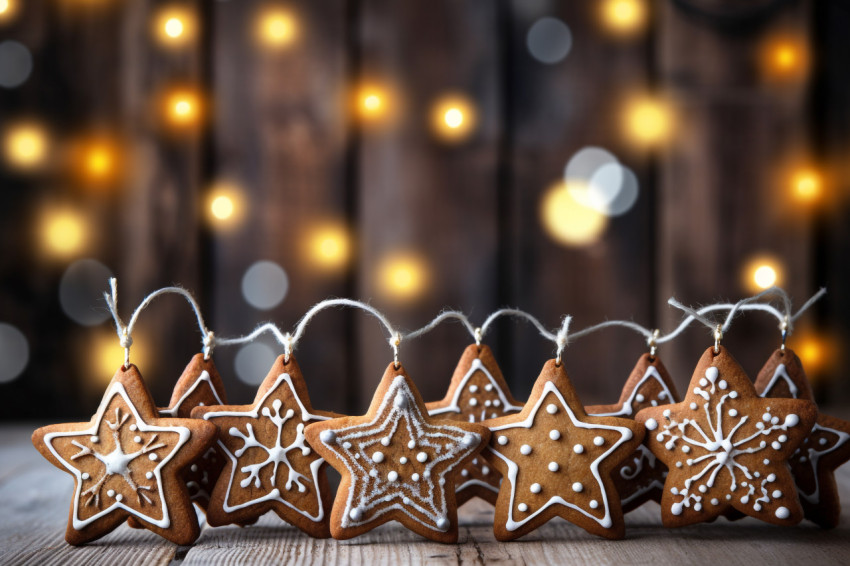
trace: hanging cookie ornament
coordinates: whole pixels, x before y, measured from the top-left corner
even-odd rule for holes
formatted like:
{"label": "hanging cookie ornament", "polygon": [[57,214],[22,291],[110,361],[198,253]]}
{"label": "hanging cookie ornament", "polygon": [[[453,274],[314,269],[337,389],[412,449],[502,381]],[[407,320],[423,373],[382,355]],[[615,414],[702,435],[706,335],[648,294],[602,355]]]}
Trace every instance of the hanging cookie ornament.
{"label": "hanging cookie ornament", "polygon": [[[675,387],[665,367],[657,355],[657,346],[655,341],[660,333],[656,330],[649,342],[650,352],[643,354],[635,366],[624,386],[618,404],[590,406],[585,408],[587,413],[594,416],[613,416],[632,419],[643,408],[675,403],[680,400]],[[616,489],[621,499],[621,504],[625,514],[651,500],[660,501],[667,471],[667,467],[644,445],[642,444],[614,470],[612,478]]]}
{"label": "hanging cookie ornament", "polygon": [[[476,343],[467,347],[454,371],[446,396],[442,400],[425,404],[430,416],[465,422],[477,422],[516,413],[522,408],[520,403],[513,397],[489,347],[480,343],[481,330],[476,328]],[[475,458],[460,470],[460,477],[456,486],[457,506],[461,505],[473,497],[477,496],[494,504],[497,498],[502,476],[482,458]]]}
{"label": "hanging cookie ornament", "polygon": [[218,405],[198,407],[191,412],[193,417],[215,424],[220,431],[218,446],[228,459],[213,489],[207,515],[209,525],[216,526],[234,523],[243,524],[253,522],[268,511],[273,511],[282,519],[315,538],[329,537],[327,513],[330,501],[330,492],[326,472],[326,462],[305,441],[305,426],[338,416],[333,413],[314,410],[311,406],[305,382],[294,356],[288,346],[286,353],[278,358],[257,391],[254,403],[247,405]]}
{"label": "hanging cookie ornament", "polygon": [[[788,461],[806,518],[824,528],[833,528],[838,525],[841,513],[839,494],[834,475],[835,469],[850,459],[850,422],[819,413],[813,427],[800,446],[791,456]],[[767,398],[785,398],[802,399],[814,402],[814,394],[798,357],[791,349],[785,348],[783,336],[783,346],[775,351],[759,373],[755,383],[756,390],[760,396]]]}
{"label": "hanging cookie ornament", "polygon": [[[781,525],[794,525],[802,519],[803,514],[787,461],[809,433],[817,414],[814,404],[809,401],[788,399],[764,399],[758,396],[749,378],[720,342],[733,314],[724,325],[715,325],[715,344],[707,349],[698,362],[683,402],[640,410],[636,417],[647,429],[647,447],[669,468],[661,503],[663,524],[669,528],[709,521],[734,509],[763,521]],[[679,306],[711,328],[713,322],[671,300],[671,304]]]}
{"label": "hanging cookie ornament", "polygon": [[75,484],[66,536],[67,543],[77,545],[92,541],[110,532],[132,516],[140,525],[177,544],[190,544],[198,537],[200,529],[182,473],[214,443],[217,431],[212,424],[192,419],[160,417],[138,370],[129,360],[133,319],[126,327],[116,313],[117,292],[115,281],[111,280],[113,294],[106,298],[116,322],[121,343],[125,350],[124,364],[118,369],[107,388],[96,414],[86,423],[70,423],[46,426],[35,431],[32,438],[34,446],[53,464],[74,476]]}
{"label": "hanging cookie ornament", "polygon": [[616,417],[591,416],[586,413],[561,362],[561,355],[566,343],[569,317],[556,337],[558,348],[557,358],[546,362],[527,401],[520,413],[486,421],[492,433],[486,457],[503,475],[495,512],[494,533],[498,540],[509,541],[530,533],[554,517],[561,517],[595,534],[609,538],[623,538],[625,530],[619,495],[612,479],[612,473],[622,461],[635,451],[642,439],[643,429],[632,420]]}
{"label": "hanging cookie ornament", "polygon": [[458,536],[455,484],[462,469],[478,456],[490,436],[488,429],[480,424],[431,418],[418,391],[398,359],[399,334],[395,334],[391,341],[396,357],[388,366],[365,415],[344,417],[307,426],[307,440],[342,476],[331,516],[331,532],[335,538],[346,539],[363,534],[384,523],[394,520],[420,535],[439,542],[455,543]]}

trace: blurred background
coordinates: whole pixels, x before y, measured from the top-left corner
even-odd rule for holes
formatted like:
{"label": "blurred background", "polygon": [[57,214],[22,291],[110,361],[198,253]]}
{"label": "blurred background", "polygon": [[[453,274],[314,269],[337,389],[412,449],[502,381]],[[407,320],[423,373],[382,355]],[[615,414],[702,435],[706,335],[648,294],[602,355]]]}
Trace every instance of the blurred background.
{"label": "blurred background", "polygon": [[[800,305],[822,285],[830,293],[802,318],[788,344],[800,354],[821,400],[833,406],[850,402],[846,368],[850,273],[850,3],[844,0],[410,0],[188,1],[122,0],[0,0],[0,397],[4,398],[0,419],[57,419],[89,416],[123,357],[102,297],[111,274],[119,279],[119,307],[126,318],[147,292],[176,283],[193,290],[217,336],[240,336],[266,320],[288,329],[316,302],[336,295],[370,301],[402,329],[419,328],[445,307],[461,309],[478,325],[497,307],[528,309],[552,329],[569,313],[575,330],[612,318],[670,330],[682,317],[665,302],[671,296],[693,305],[744,297],[777,283]],[[317,409],[362,413],[392,354],[378,323],[361,312],[325,311],[309,327],[296,352]],[[173,384],[201,343],[193,315],[181,297],[164,297],[142,314],[131,353],[160,405],[167,403]],[[564,360],[584,403],[613,402],[646,344],[631,330],[610,329],[571,343]],[[447,324],[423,338],[401,345],[401,359],[427,400],[441,398],[469,336],[459,324]],[[554,347],[527,324],[502,319],[487,338],[515,395],[523,399]],[[220,348],[213,354],[232,401],[248,403],[281,348],[267,338],[243,347]],[[774,319],[752,312],[737,321],[723,342],[753,376],[781,341]],[[712,342],[709,330],[696,327],[658,352],[682,390],[699,356]]]}

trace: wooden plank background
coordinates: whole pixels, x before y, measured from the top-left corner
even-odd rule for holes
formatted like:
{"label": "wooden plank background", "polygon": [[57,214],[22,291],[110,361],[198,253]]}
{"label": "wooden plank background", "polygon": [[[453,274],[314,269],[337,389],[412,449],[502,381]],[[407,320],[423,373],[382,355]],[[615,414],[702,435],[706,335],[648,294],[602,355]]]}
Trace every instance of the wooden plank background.
{"label": "wooden plank background", "polygon": [[[62,314],[56,293],[64,266],[40,261],[31,241],[33,216],[41,203],[68,199],[86,208],[99,239],[90,253],[118,274],[125,313],[153,288],[177,282],[195,291],[217,335],[240,335],[266,319],[290,328],[313,303],[334,295],[369,300],[402,329],[418,328],[445,307],[462,309],[478,323],[499,306],[520,306],[555,328],[564,314],[573,314],[575,329],[616,317],[670,329],[680,318],[665,302],[672,295],[692,305],[747,295],[739,274],[746,259],[765,250],[781,258],[787,269],[785,285],[798,304],[824,283],[831,291],[810,321],[846,344],[849,310],[847,159],[850,143],[849,11],[839,2],[740,2],[665,0],[651,1],[647,32],[631,40],[614,39],[600,31],[596,2],[505,0],[292,0],[303,33],[293,48],[275,54],[256,49],[249,30],[260,0],[181,2],[196,13],[201,24],[195,45],[178,52],[162,49],[150,37],[150,18],[165,1],[74,3],[28,0],[15,21],[0,28],[0,38],[24,42],[37,62],[33,76],[22,88],[0,92],[0,126],[20,115],[38,114],[61,136],[100,126],[119,131],[135,164],[132,177],[114,194],[78,194],[63,188],[61,177],[25,178],[0,169],[0,319],[25,331],[33,350],[24,376],[0,387],[0,394],[18,401],[0,413],[0,420],[86,415],[96,406],[105,377],[90,375],[93,340],[107,329],[80,329]],[[542,192],[561,176],[568,157],[588,144],[608,148],[637,173],[642,193],[633,211],[612,221],[603,237],[589,248],[566,248],[549,239],[540,224],[538,210]],[[391,355],[379,325],[360,313],[333,311],[321,314],[300,343],[298,355],[317,408],[362,413]],[[137,339],[148,353],[142,369],[158,401],[164,403],[179,372],[200,344],[191,313],[175,298],[156,303],[141,319]],[[577,341],[566,354],[567,367],[585,403],[612,402],[645,344],[628,331],[613,330]],[[774,173],[789,151],[802,145],[835,168],[833,192],[843,196],[817,217],[791,213]],[[639,88],[668,93],[678,110],[680,134],[662,151],[636,151],[622,140],[619,110],[624,96]],[[448,325],[402,347],[402,360],[427,399],[440,398],[468,337],[459,325]],[[501,320],[488,339],[516,396],[525,396],[552,349],[530,326]],[[812,78],[791,88],[769,89],[760,79],[754,56],[765,37],[783,30],[807,38],[815,55]],[[211,101],[208,124],[193,136],[165,137],[151,116],[151,101],[173,80],[198,85]],[[328,218],[346,221],[355,235],[356,251],[349,270],[330,276],[306,267],[300,244],[311,225]],[[430,264],[430,286],[420,299],[401,303],[382,297],[374,276],[382,257],[398,249],[415,249]],[[478,104],[479,124],[470,141],[450,146],[436,142],[426,126],[431,101],[444,91],[464,91]],[[388,130],[363,127],[348,114],[344,101],[360,80],[374,76],[391,83],[404,108],[397,126]],[[265,258],[285,268],[291,283],[284,303],[268,312],[252,309],[240,296],[240,278],[249,265]],[[212,232],[203,217],[203,201],[212,182],[232,178],[245,189],[249,215],[238,231]],[[528,55],[525,36],[533,22],[547,14],[564,20],[573,32],[573,48],[564,63],[542,66]],[[754,374],[778,342],[773,323],[756,315],[742,319],[726,339],[735,356]],[[706,332],[695,328],[660,352],[675,381],[683,387],[699,354],[711,342]],[[252,399],[254,389],[235,378],[233,349],[221,349],[214,356],[233,401]],[[850,383],[835,372],[819,382],[821,396],[838,404],[850,400]],[[759,18],[734,26],[751,7]],[[45,400],[38,408],[23,402],[37,394]]]}

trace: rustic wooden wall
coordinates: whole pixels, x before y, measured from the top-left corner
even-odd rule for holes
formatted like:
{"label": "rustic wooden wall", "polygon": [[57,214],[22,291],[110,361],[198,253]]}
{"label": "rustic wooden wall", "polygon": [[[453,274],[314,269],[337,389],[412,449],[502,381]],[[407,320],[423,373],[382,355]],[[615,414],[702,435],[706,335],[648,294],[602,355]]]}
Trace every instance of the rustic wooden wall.
{"label": "rustic wooden wall", "polygon": [[[178,53],[158,48],[149,36],[150,14],[166,2],[143,0],[77,6],[48,0],[29,0],[19,19],[0,34],[27,43],[36,58],[36,73],[23,88],[0,92],[0,121],[35,112],[65,134],[100,125],[115,129],[127,140],[134,175],[114,194],[77,194],[63,188],[61,178],[24,178],[0,170],[0,278],[0,318],[24,330],[33,348],[30,366],[21,379],[0,386],[0,394],[23,400],[37,393],[46,396],[46,409],[17,404],[0,414],[3,419],[87,413],[99,398],[85,364],[94,331],[80,330],[60,312],[56,289],[63,267],[34,260],[31,222],[39,203],[68,198],[87,208],[100,238],[91,253],[117,273],[125,310],[154,288],[178,282],[196,292],[216,334],[233,336],[269,319],[289,327],[315,302],[336,295],[369,300],[403,329],[418,328],[444,307],[462,309],[478,323],[499,306],[516,306],[534,313],[550,328],[571,313],[575,329],[616,317],[670,329],[681,317],[665,303],[670,295],[694,304],[744,296],[740,267],[753,253],[772,252],[787,265],[786,287],[799,302],[825,283],[832,291],[811,319],[840,338],[849,328],[847,198],[816,217],[790,210],[774,173],[788,152],[805,145],[835,167],[833,192],[846,194],[850,85],[844,65],[850,50],[850,11],[840,2],[747,2],[655,0],[646,34],[632,40],[613,40],[599,30],[596,2],[506,0],[335,0],[291,1],[301,20],[302,37],[291,49],[275,54],[256,49],[248,31],[259,0],[181,2],[197,12],[201,24],[195,45]],[[609,148],[637,173],[642,193],[633,211],[612,221],[601,240],[588,248],[566,248],[550,240],[539,223],[539,199],[574,152],[588,144]],[[360,313],[336,310],[324,313],[311,325],[297,352],[317,408],[362,412],[391,355],[379,324]],[[190,312],[175,298],[162,300],[143,316],[138,337],[150,354],[144,371],[159,402],[165,402],[174,379],[200,343]],[[566,365],[586,403],[611,402],[644,346],[642,338],[621,329],[578,340],[567,352]],[[661,151],[637,151],[622,140],[619,110],[625,93],[640,89],[666,92],[679,110],[678,136]],[[402,360],[427,399],[439,398],[468,337],[460,325],[448,325],[402,347]],[[788,29],[809,38],[816,55],[811,80],[778,89],[765,87],[752,55],[770,32]],[[541,365],[554,351],[529,325],[504,320],[488,338],[517,397],[527,395]],[[209,121],[197,133],[176,137],[165,135],[152,116],[151,101],[174,80],[197,85],[210,96]],[[356,251],[349,270],[330,275],[307,268],[299,242],[317,219],[345,220],[355,233]],[[381,298],[374,272],[386,252],[416,248],[432,268],[430,288],[420,300],[401,302]],[[471,139],[460,145],[439,144],[428,132],[427,117],[433,97],[444,91],[464,91],[478,104],[479,124]],[[366,128],[349,114],[344,101],[357,81],[372,76],[390,82],[404,108],[394,129]],[[271,311],[252,310],[240,296],[240,280],[247,266],[264,258],[284,266],[291,282],[285,302]],[[246,190],[248,217],[237,231],[212,232],[203,219],[203,199],[211,182],[235,179]],[[573,30],[573,49],[564,62],[551,67],[534,62],[526,47],[526,31],[542,15],[558,16]],[[748,370],[755,372],[778,341],[773,322],[753,314],[736,325],[726,342]],[[697,328],[660,353],[681,386],[710,336]],[[220,349],[215,357],[234,401],[247,401],[254,390],[233,375],[234,349]],[[848,380],[836,379],[821,386],[831,401],[850,398]]]}

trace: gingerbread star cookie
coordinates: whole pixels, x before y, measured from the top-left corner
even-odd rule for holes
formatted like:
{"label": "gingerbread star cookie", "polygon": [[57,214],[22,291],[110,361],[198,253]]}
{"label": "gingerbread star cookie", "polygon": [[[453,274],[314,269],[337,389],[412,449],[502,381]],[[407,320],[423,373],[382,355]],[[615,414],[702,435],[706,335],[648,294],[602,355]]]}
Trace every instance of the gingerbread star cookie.
{"label": "gingerbread star cookie", "polygon": [[196,407],[192,412],[193,417],[215,424],[220,431],[218,444],[227,461],[213,489],[207,512],[209,525],[218,526],[232,523],[245,524],[254,521],[268,511],[273,511],[282,519],[314,537],[330,537],[326,511],[331,500],[324,461],[306,442],[304,432],[308,424],[332,418],[336,414],[315,410],[311,407],[305,382],[294,356],[290,355],[288,363],[283,355],[278,358],[259,388],[254,403],[250,405],[219,405]]}
{"label": "gingerbread star cookie", "polygon": [[761,520],[780,525],[794,525],[802,519],[803,514],[787,461],[809,433],[817,415],[816,406],[809,401],[788,399],[761,399],[745,372],[722,346],[717,353],[711,346],[698,362],[683,403],[642,409],[635,418],[647,428],[647,446],[669,469],[661,501],[663,525],[670,527],[682,526],[711,520],[734,509]]}
{"label": "gingerbread star cookie", "polygon": [[[838,525],[841,512],[838,491],[834,476],[834,470],[850,459],[850,422],[820,413],[810,433],[788,460],[806,518],[825,528],[833,528]],[[814,395],[799,359],[791,349],[781,350],[777,349],[760,372],[755,383],[755,387],[760,396],[768,398],[790,398],[814,401]]]}
{"label": "gingerbread star cookie", "polygon": [[[431,416],[466,422],[478,422],[515,413],[521,410],[521,404],[513,398],[489,347],[485,345],[472,345],[466,348],[455,370],[446,395],[443,400],[425,404]],[[456,489],[457,506],[476,496],[495,504],[502,476],[482,458],[475,458],[460,470],[460,476]]]}
{"label": "gingerbread star cookie", "polygon": [[[648,407],[678,402],[679,398],[674,385],[666,369],[659,359],[647,353],[641,357],[624,386],[618,404],[609,405],[587,406],[586,410],[588,414],[596,416],[614,416],[633,419],[639,410]],[[616,468],[612,476],[614,484],[621,498],[621,504],[625,514],[651,500],[660,501],[667,470],[666,466],[656,458],[647,447],[641,443],[632,455]]]}
{"label": "gingerbread star cookie", "polygon": [[90,422],[52,425],[35,430],[32,439],[35,446],[52,464],[74,475],[75,485],[66,537],[70,544],[79,545],[96,539],[112,531],[129,517],[135,518],[140,525],[177,544],[190,544],[198,537],[200,530],[185,482],[180,478],[183,470],[202,455],[215,441],[217,429],[209,423],[192,419],[160,417],[136,367],[132,365],[118,370],[107,388],[99,408]]}
{"label": "gingerbread star cookie", "polygon": [[642,427],[632,420],[615,417],[603,417],[587,415],[562,365],[551,359],[545,364],[528,400],[520,413],[486,421],[492,433],[486,457],[504,475],[496,505],[494,529],[495,537],[502,541],[513,540],[534,530],[554,517],[561,517],[595,534],[610,538],[623,538],[625,530],[619,495],[610,475],[635,450],[643,437]]}
{"label": "gingerbread star cookie", "polygon": [[460,421],[449,421],[430,417],[418,392],[402,366],[391,363],[379,384],[368,412],[363,416],[344,417],[307,426],[307,441],[343,475],[331,514],[331,532],[335,538],[344,539],[360,535],[388,521],[395,520],[416,533],[439,542],[454,543],[458,538],[455,488],[458,472],[480,453],[489,438],[489,430],[483,425]]}

